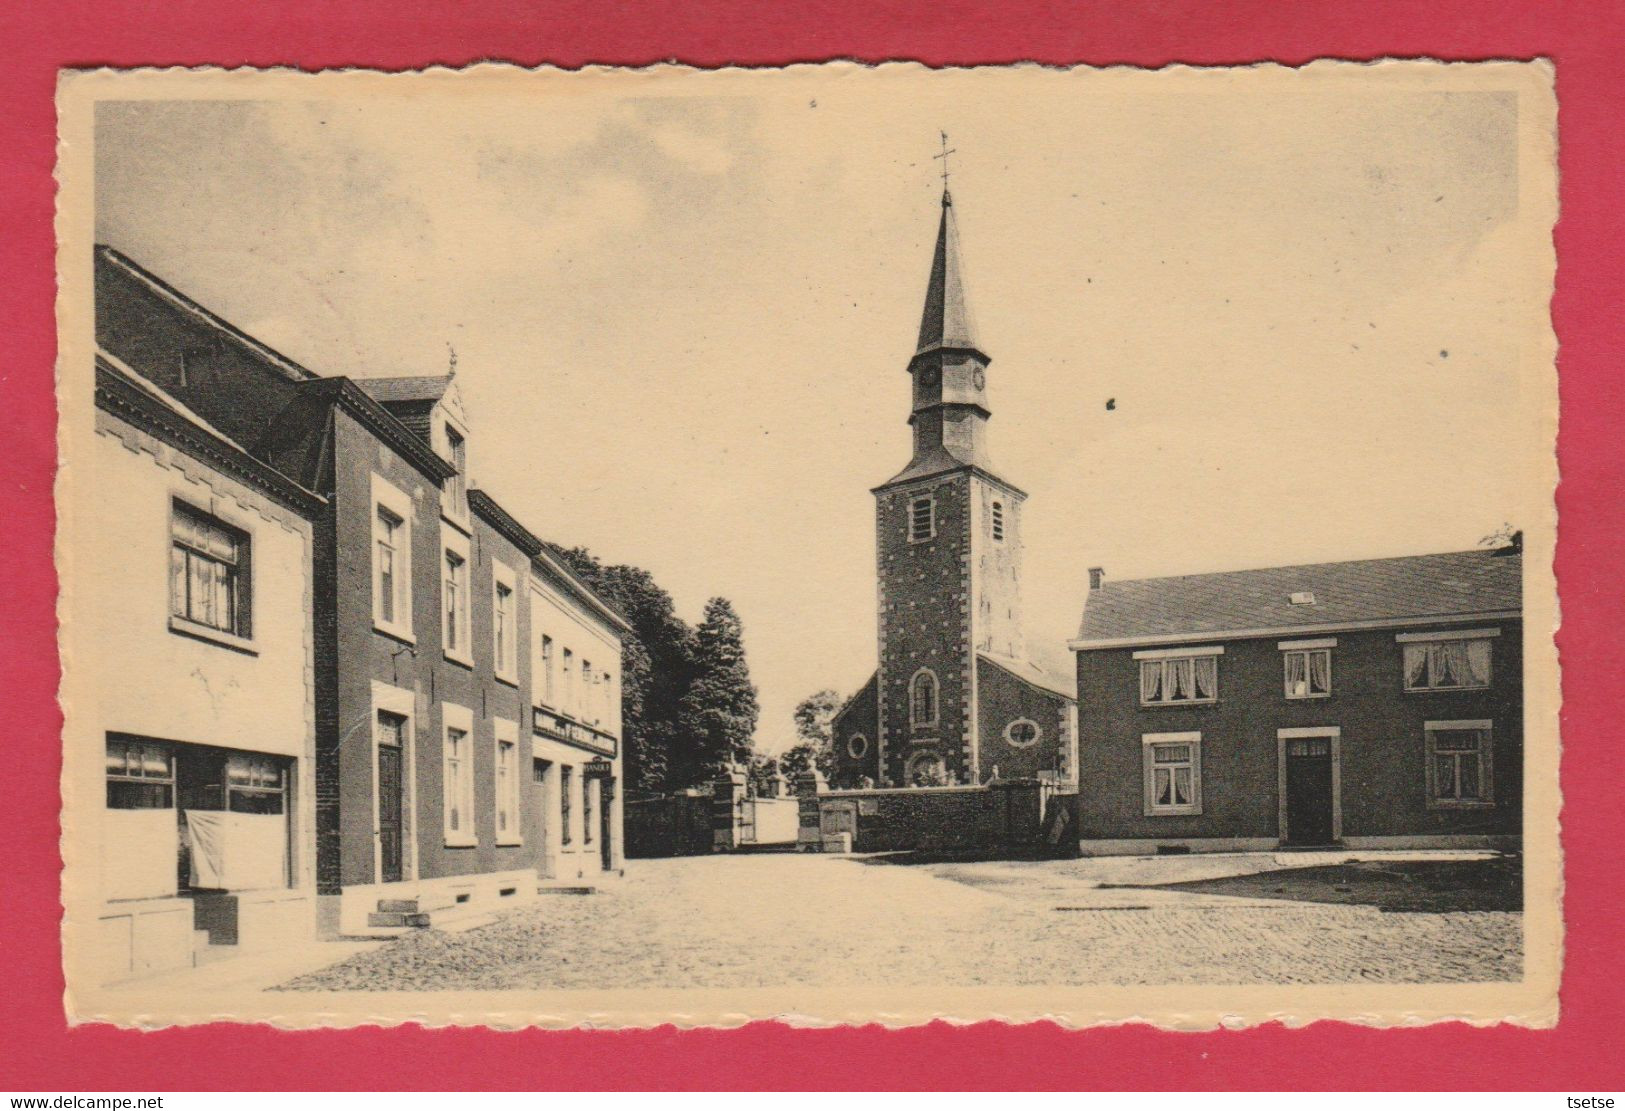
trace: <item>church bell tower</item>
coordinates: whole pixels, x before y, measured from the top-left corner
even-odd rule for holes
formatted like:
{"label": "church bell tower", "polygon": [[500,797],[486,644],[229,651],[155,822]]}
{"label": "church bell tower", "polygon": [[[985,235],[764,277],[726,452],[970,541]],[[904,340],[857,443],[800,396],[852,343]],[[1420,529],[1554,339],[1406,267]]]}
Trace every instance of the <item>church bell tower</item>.
{"label": "church bell tower", "polygon": [[899,787],[982,783],[990,769],[983,766],[978,654],[1020,659],[1024,649],[1020,632],[1021,506],[1027,495],[998,475],[988,455],[988,372],[992,361],[977,339],[963,280],[955,207],[945,184],[918,339],[910,361],[912,456],[905,469],[873,491],[876,499],[879,663],[875,701],[879,780]]}

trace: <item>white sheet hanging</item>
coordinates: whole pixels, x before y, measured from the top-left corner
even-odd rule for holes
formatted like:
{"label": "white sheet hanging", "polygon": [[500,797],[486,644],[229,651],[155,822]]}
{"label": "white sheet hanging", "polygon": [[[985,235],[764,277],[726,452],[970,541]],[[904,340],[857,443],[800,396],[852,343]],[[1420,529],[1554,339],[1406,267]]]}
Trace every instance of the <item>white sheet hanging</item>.
{"label": "white sheet hanging", "polygon": [[187,810],[185,814],[190,846],[190,887],[229,890],[246,890],[286,886],[286,818],[282,815],[245,814],[226,811]]}

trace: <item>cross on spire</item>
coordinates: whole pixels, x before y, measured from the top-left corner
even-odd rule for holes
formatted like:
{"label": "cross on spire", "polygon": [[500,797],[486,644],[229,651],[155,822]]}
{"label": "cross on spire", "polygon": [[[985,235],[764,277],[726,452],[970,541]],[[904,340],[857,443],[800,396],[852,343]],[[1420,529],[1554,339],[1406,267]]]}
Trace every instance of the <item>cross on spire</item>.
{"label": "cross on spire", "polygon": [[949,203],[949,197],[948,184],[950,175],[949,156],[957,151],[948,147],[948,137],[945,131],[939,131],[942,149],[940,154],[933,156],[933,160],[941,160],[942,164],[941,173],[943,184],[943,190],[944,204]]}

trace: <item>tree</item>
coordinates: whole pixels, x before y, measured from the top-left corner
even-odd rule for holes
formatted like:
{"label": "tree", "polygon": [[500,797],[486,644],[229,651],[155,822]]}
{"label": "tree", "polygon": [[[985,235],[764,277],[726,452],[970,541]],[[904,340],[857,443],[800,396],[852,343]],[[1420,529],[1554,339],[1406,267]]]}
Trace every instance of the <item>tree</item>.
{"label": "tree", "polygon": [[673,601],[646,570],[628,565],[604,565],[585,548],[557,552],[570,568],[629,621],[635,631],[623,639],[622,668],[622,733],[628,790],[654,794],[688,783],[673,780],[674,766],[685,763],[678,717],[693,671],[693,631],[675,612]]}
{"label": "tree", "polygon": [[833,723],[845,700],[834,689],[823,689],[805,698],[796,707],[793,714],[798,743],[780,756],[780,768],[792,779],[815,766],[826,778],[833,773],[835,761]]}
{"label": "tree", "polygon": [[728,766],[749,765],[759,710],[756,687],[751,681],[744,648],[742,624],[728,599],[715,597],[707,601],[702,622],[694,634],[693,677],[681,701],[679,720],[685,738],[691,742],[686,776],[693,782],[704,781]]}

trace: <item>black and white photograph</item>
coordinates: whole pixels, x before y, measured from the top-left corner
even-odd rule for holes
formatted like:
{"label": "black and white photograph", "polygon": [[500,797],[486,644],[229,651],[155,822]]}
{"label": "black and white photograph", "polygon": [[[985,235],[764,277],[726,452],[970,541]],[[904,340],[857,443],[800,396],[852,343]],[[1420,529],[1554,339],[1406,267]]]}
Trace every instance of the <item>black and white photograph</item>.
{"label": "black and white photograph", "polygon": [[64,960],[70,1020],[153,1027],[209,1022],[629,1027],[1051,1019],[1069,1026],[1135,1021],[1188,1030],[1275,1021],[1555,1023],[1561,954],[1554,488],[1557,393],[1551,325],[1556,108],[1547,64],[1409,62],[1165,70],[828,64],[769,69],[359,71],[85,70],[62,77],[59,185]]}

